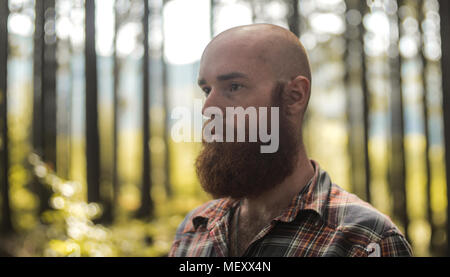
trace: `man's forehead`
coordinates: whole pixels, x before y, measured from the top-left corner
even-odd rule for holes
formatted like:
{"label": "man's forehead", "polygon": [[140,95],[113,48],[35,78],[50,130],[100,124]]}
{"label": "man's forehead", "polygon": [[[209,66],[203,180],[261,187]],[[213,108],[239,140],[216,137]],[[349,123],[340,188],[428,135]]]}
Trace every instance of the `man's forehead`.
{"label": "man's forehead", "polygon": [[235,33],[220,36],[213,39],[206,47],[204,51],[204,56],[213,55],[220,53],[231,53],[236,52],[249,55],[260,52],[264,47],[264,40],[265,40],[262,36],[244,35],[245,34],[235,32]]}
{"label": "man's forehead", "polygon": [[199,84],[208,81],[225,81],[238,78],[243,79],[250,80],[257,75],[263,74],[261,66],[254,65],[248,59],[246,63],[242,63],[243,60],[235,61],[233,59],[229,59],[222,63],[217,62],[207,63],[202,63],[199,70],[198,74],[198,78]]}
{"label": "man's forehead", "polygon": [[261,51],[256,47],[244,44],[231,44],[223,44],[216,47],[211,46],[206,48],[203,55],[202,54],[201,63],[206,64],[217,62],[225,62],[231,59],[235,62],[239,62],[240,61],[245,62],[249,62],[255,60],[261,56]]}
{"label": "man's forehead", "polygon": [[[249,80],[250,78],[251,77],[247,74],[243,72],[237,71],[228,71],[228,72],[220,74],[213,76],[217,81],[226,81],[236,79],[244,79]],[[198,85],[203,85],[207,83],[207,81],[204,76],[203,78],[200,74],[198,80]]]}
{"label": "man's forehead", "polygon": [[207,76],[215,77],[222,75],[237,72],[245,74],[249,77],[255,73],[266,69],[266,62],[267,60],[258,49],[247,47],[240,47],[236,45],[223,46],[212,49],[206,49],[200,61],[199,78],[207,78]]}

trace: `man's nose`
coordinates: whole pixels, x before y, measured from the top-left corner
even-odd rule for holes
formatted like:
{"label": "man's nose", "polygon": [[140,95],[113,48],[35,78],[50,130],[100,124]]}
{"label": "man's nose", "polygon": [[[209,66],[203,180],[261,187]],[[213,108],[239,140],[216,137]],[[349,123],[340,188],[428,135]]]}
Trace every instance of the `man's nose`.
{"label": "man's nose", "polygon": [[221,101],[221,97],[219,93],[216,89],[212,88],[209,94],[206,99],[202,109],[202,114],[205,116],[210,116],[206,114],[205,115],[205,110],[210,107],[216,107],[220,109],[221,109],[221,104],[220,106]]}

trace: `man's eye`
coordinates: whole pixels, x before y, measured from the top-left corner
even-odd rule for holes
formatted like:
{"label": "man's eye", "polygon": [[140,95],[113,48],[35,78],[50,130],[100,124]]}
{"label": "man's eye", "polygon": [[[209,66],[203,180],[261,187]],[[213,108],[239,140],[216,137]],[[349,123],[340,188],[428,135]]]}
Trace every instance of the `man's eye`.
{"label": "man's eye", "polygon": [[242,85],[238,84],[232,84],[230,87],[230,91],[235,91],[243,87]]}
{"label": "man's eye", "polygon": [[203,92],[204,92],[205,96],[208,96],[210,92],[210,88],[202,88]]}

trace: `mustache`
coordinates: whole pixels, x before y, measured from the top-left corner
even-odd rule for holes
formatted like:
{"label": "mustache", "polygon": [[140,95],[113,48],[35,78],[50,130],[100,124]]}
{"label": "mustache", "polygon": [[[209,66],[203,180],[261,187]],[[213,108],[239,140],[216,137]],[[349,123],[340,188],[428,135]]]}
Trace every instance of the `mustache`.
{"label": "mustache", "polygon": [[202,129],[202,142],[258,142],[266,146],[260,149],[265,153],[271,153],[277,151],[279,144],[279,130],[280,128],[279,107],[271,106],[269,110],[268,107],[260,107],[257,109],[254,107],[247,107],[246,109],[238,107],[239,110],[233,110],[233,107],[228,107],[225,109],[230,109],[230,113],[226,116],[224,121],[220,113],[216,119],[214,114],[204,122]]}

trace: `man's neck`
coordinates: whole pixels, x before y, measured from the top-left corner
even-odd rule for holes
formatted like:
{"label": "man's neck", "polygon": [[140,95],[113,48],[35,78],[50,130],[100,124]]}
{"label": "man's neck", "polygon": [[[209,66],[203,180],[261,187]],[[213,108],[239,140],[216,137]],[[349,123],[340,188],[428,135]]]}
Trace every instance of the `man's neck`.
{"label": "man's neck", "polygon": [[257,218],[263,220],[268,221],[281,214],[282,211],[288,207],[294,197],[306,186],[308,182],[314,175],[314,169],[307,155],[303,145],[301,145],[299,150],[297,163],[292,174],[289,176],[281,183],[272,189],[265,192],[261,195],[255,198],[246,198],[242,200],[241,216],[249,218]]}

